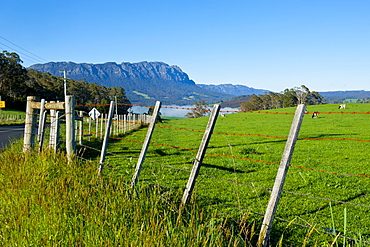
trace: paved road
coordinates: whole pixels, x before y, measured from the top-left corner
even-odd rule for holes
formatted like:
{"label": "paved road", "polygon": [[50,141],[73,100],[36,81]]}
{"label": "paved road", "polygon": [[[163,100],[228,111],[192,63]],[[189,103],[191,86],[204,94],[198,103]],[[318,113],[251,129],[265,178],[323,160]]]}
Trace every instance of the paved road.
{"label": "paved road", "polygon": [[0,151],[4,148],[11,143],[12,140],[17,139],[23,136],[24,132],[24,125],[20,125],[22,126],[0,126]]}

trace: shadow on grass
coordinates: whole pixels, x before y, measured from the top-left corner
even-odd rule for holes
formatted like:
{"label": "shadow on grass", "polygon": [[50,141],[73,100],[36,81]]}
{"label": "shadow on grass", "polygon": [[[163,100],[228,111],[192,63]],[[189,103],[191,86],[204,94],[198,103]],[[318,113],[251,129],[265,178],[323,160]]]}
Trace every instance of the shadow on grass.
{"label": "shadow on grass", "polygon": [[[309,211],[299,214],[300,216],[312,214],[318,213],[317,212],[330,207],[334,207],[340,205],[344,204],[343,203],[337,202],[333,202],[333,204],[328,204],[319,208],[318,209]],[[358,198],[365,196],[367,194],[361,193],[354,196],[348,198],[344,200],[341,201],[345,202],[350,202]]]}
{"label": "shadow on grass", "polygon": [[[103,137],[99,138],[93,137],[91,137],[89,141],[85,139],[84,141],[84,145],[85,146],[80,146],[77,152],[79,155],[86,159],[91,159],[95,158],[100,157],[103,141]],[[118,136],[114,136],[118,138],[116,140],[113,136],[113,138],[109,138],[109,142],[108,146],[120,142],[122,142],[122,139],[131,134],[140,130],[145,127],[141,127],[127,132],[123,134],[119,134]],[[124,146],[118,148],[122,151],[117,151],[111,152],[117,154],[122,154],[126,155],[131,154],[139,154],[141,149],[140,147],[140,150],[132,150],[128,151],[130,147]]]}
{"label": "shadow on grass", "polygon": [[243,174],[249,173],[256,172],[256,170],[253,170],[245,171],[237,169],[231,168],[215,165],[203,163],[202,166],[210,168],[215,168],[215,169],[227,171],[233,173],[245,173]]}

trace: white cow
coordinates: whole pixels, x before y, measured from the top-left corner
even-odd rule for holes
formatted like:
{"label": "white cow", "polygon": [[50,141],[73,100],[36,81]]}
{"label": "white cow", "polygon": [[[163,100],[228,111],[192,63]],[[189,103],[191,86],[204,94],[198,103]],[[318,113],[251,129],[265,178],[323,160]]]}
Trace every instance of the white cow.
{"label": "white cow", "polygon": [[339,106],[338,109],[345,109],[347,107],[345,106],[347,105],[343,104]]}

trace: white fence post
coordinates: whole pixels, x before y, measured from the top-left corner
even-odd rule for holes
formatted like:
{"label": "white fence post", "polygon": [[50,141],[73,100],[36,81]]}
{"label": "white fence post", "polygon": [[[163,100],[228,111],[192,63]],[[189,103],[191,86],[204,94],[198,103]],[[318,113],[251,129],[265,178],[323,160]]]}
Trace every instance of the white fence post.
{"label": "white fence post", "polygon": [[55,125],[54,136],[55,134],[53,148],[55,151],[59,148],[60,130],[60,112],[58,111],[56,111],[55,118],[55,123],[56,121]]}
{"label": "white fence post", "polygon": [[41,99],[41,105],[39,113],[39,121],[38,132],[38,136],[37,140],[40,142],[41,135],[42,129],[42,123],[44,122],[43,120],[45,108],[45,99]]}
{"label": "white fence post", "polygon": [[106,123],[105,133],[102,147],[100,160],[100,164],[98,172],[99,175],[101,175],[103,168],[103,164],[105,159],[106,151],[108,144],[109,136],[112,124],[112,120],[114,112],[114,101],[111,101],[110,104],[109,112],[108,116],[108,120]]}
{"label": "white fence post", "polygon": [[66,149],[67,153],[68,161],[71,161],[72,156],[74,155],[76,151],[75,132],[75,114],[74,110],[75,104],[75,100],[74,96],[68,95],[67,95],[65,104],[66,124]]}
{"label": "white fence post", "polygon": [[189,199],[191,195],[195,185],[196,179],[199,173],[200,168],[210,139],[220,110],[220,105],[216,104],[213,108],[205,131],[196,157],[193,166],[190,176],[183,195],[182,200],[182,205],[185,205]]}
{"label": "white fence post", "polygon": [[43,147],[45,136],[45,129],[47,113],[45,109],[42,113],[40,111],[40,115],[43,115],[40,118],[39,126],[42,126],[39,129],[39,152],[41,152]]}
{"label": "white fence post", "polygon": [[83,115],[83,111],[81,111],[80,110],[79,115],[81,118],[80,122],[79,123],[79,145],[82,145],[83,143],[83,134],[84,136],[83,128],[83,124],[84,120]]}
{"label": "white fence post", "polygon": [[32,106],[32,102],[37,99],[36,98],[35,96],[28,96],[27,98],[26,117],[25,124],[24,137],[23,152],[25,152],[29,151],[33,149],[36,131],[36,127],[37,117],[34,109]]}
{"label": "white fence post", "polygon": [[269,236],[272,226],[272,224],[278,204],[280,199],[281,193],[288,170],[293,153],[296,141],[297,140],[300,128],[305,112],[305,106],[306,105],[302,104],[297,107],[288,138],[286,144],[285,149],[283,154],[275,181],[267,208],[262,225],[257,246],[267,246],[269,240]]}
{"label": "white fence post", "polygon": [[98,138],[98,134],[99,130],[98,125],[99,127],[99,118],[96,118],[95,123],[96,127],[95,125],[95,137]]}
{"label": "white fence post", "polygon": [[132,179],[131,187],[134,188],[138,180],[140,173],[145,157],[150,141],[151,138],[153,133],[157,118],[158,118],[159,112],[161,106],[161,102],[159,101],[157,101],[155,105],[155,106],[152,117],[152,121],[149,126],[144,142],[142,148],[136,167],[135,172]]}
{"label": "white fence post", "polygon": [[91,131],[92,120],[90,117],[88,121],[89,125],[89,127],[88,134],[89,132],[88,136],[89,134],[88,140],[91,141],[91,134],[92,136]]}
{"label": "white fence post", "polygon": [[[55,141],[55,134],[56,116],[56,110],[54,109],[50,109],[50,126],[49,143],[49,148],[52,149],[53,149]],[[55,103],[55,101],[50,101],[50,103]]]}

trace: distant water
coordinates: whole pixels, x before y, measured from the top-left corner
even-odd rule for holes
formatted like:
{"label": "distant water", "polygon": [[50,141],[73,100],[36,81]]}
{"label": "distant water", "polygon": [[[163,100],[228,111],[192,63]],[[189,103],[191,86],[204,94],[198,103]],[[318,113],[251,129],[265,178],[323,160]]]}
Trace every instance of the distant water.
{"label": "distant water", "polygon": [[[179,106],[177,105],[163,105],[160,110],[162,118],[163,117],[184,117],[188,113],[192,111],[188,109],[195,107],[192,105]],[[133,106],[132,108],[132,112],[135,113],[140,114],[147,113],[149,108],[147,107]],[[235,108],[225,107],[227,108],[221,108],[221,111],[232,111],[230,112],[221,112],[225,114],[233,113],[239,109]],[[213,107],[208,108],[211,110],[212,108]]]}

